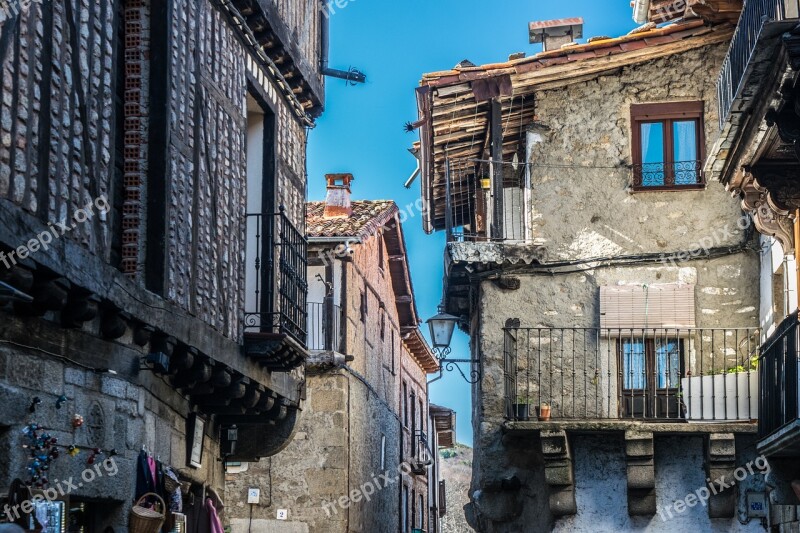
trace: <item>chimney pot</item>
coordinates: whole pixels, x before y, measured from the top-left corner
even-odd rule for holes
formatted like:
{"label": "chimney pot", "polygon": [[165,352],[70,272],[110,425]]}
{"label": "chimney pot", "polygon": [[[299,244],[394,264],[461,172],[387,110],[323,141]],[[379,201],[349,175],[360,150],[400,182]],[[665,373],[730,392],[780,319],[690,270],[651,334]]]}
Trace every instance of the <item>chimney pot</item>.
{"label": "chimney pot", "polygon": [[354,179],[353,175],[348,173],[326,175],[327,191],[325,206],[323,214],[324,218],[346,218],[352,216],[353,213],[351,203],[351,184]]}
{"label": "chimney pot", "polygon": [[542,21],[534,21],[529,24],[530,43],[543,43],[543,51],[548,51],[560,49],[564,45],[572,42],[583,37],[583,30],[584,20],[580,17],[571,18]]}

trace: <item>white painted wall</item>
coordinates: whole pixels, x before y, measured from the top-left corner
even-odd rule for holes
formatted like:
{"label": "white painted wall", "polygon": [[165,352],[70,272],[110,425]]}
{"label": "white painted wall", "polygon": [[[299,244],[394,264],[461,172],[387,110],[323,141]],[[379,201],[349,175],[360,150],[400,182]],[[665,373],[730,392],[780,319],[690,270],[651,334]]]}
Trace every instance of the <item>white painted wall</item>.
{"label": "white painted wall", "polygon": [[761,263],[760,276],[760,323],[762,330],[762,340],[766,339],[780,323],[784,317],[783,315],[774,316],[772,276],[784,265],[784,279],[788,288],[786,296],[787,305],[786,314],[794,312],[798,307],[797,266],[793,255],[785,256],[781,243],[771,237],[761,236],[760,241],[761,246],[760,259]]}
{"label": "white painted wall", "polygon": [[[738,519],[710,519],[706,508],[699,504],[679,514],[672,510],[672,519],[667,512],[663,512],[664,521],[658,513],[652,517],[629,517],[627,509],[627,483],[623,436],[599,436],[577,436],[572,441],[574,454],[576,494],[578,514],[557,520],[554,527],[554,532],[583,533],[634,531],[663,532],[723,532],[764,531],[757,519],[743,525]],[[699,437],[657,437],[655,441],[655,470],[657,502],[658,509],[671,509],[675,502],[705,486],[703,439]],[[744,480],[740,498],[747,489],[763,490],[762,476]]]}
{"label": "white painted wall", "polygon": [[[263,185],[263,154],[264,132],[264,114],[258,103],[249,95],[247,101],[247,152],[246,156],[247,168],[247,214],[262,213]],[[258,308],[259,302],[256,301],[256,291],[258,276],[255,266],[256,250],[261,248],[257,248],[258,218],[248,217],[247,224],[245,291],[245,310],[252,311]]]}

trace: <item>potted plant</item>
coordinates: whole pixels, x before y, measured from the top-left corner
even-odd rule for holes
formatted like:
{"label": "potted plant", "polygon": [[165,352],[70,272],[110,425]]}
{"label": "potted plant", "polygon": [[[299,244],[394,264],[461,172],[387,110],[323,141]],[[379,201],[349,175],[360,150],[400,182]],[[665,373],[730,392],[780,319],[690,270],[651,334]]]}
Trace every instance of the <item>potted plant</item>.
{"label": "potted plant", "polygon": [[757,418],[759,393],[758,360],[754,358],[740,365],[719,369],[713,369],[701,375],[693,375],[689,371],[681,381],[679,388],[681,401],[685,409],[685,418],[690,421],[717,420],[743,421]]}
{"label": "potted plant", "polygon": [[538,421],[549,421],[551,417],[551,407],[549,402],[544,402],[537,407],[538,414]]}
{"label": "potted plant", "polygon": [[528,421],[530,418],[530,398],[525,395],[521,395],[517,397],[516,401],[513,405],[513,414],[515,419],[519,421]]}

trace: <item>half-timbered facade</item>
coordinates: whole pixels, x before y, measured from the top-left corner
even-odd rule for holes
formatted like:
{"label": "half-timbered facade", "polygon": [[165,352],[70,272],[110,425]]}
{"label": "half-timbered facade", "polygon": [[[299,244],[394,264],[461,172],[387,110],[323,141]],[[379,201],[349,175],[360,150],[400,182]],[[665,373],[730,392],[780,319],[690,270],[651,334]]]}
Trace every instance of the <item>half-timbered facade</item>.
{"label": "half-timbered facade", "polygon": [[[89,531],[126,530],[127,511],[137,492],[137,457],[141,452],[178,472],[201,507],[208,489],[224,494],[223,459],[255,460],[278,453],[292,433],[301,399],[307,348],[306,311],[305,168],[307,131],[324,108],[324,83],[319,71],[328,26],[317,1],[55,0],[20,3],[17,10],[7,10],[0,26],[0,292],[0,441],[7,454],[0,464],[0,495],[16,479],[41,490],[57,479],[79,476],[86,465],[113,457],[119,472],[73,490],[68,505]],[[63,449],[51,463],[31,456],[26,428],[33,424],[52,437],[45,448]]]}

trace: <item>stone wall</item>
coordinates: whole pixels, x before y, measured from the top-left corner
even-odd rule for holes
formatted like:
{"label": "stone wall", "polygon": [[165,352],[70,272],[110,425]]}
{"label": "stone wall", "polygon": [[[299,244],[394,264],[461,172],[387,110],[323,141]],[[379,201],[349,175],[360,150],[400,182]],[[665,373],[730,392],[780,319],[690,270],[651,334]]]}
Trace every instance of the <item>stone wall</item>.
{"label": "stone wall", "polygon": [[[143,447],[166,464],[172,465],[190,479],[207,484],[221,492],[224,486],[217,435],[219,430],[213,423],[207,424],[201,469],[189,468],[186,463],[186,414],[191,411],[188,401],[164,382],[149,372],[139,372],[138,360],[145,355],[142,349],[132,343],[129,334],[114,344],[98,338],[99,320],[87,325],[81,330],[67,330],[37,318],[27,319],[9,316],[0,310],[3,319],[0,329],[0,444],[5,451],[0,471],[0,487],[8,487],[14,478],[28,479],[29,451],[22,447],[25,442],[21,429],[32,422],[40,425],[63,446],[75,445],[82,451],[72,458],[64,448],[47,473],[52,487],[58,486],[57,481],[72,479],[80,482],[92,449],[115,450],[114,468],[101,467],[97,478],[72,489],[70,496],[73,502],[92,502],[90,526],[102,531],[107,525],[124,532],[136,482],[136,458]],[[116,375],[98,373],[60,362],[41,351],[56,351],[85,365],[103,364],[118,371]],[[71,423],[75,413],[84,416],[84,425],[76,430]],[[41,400],[34,414],[28,411],[34,396]],[[61,395],[67,399],[59,410],[55,405]],[[104,454],[96,461],[97,466],[109,456]],[[97,362],[98,354],[102,354],[102,363]],[[59,346],[70,347],[62,351]]]}
{"label": "stone wall", "polygon": [[[346,367],[308,375],[306,384],[307,394],[294,439],[290,446],[272,459],[249,464],[245,472],[228,475],[227,494],[234,532],[248,530],[250,508],[244,503],[247,487],[261,487],[262,503],[253,508],[253,527],[263,531],[356,532],[389,531],[400,522],[400,479],[417,494],[424,494],[427,503],[427,483],[424,477],[397,474],[398,466],[410,455],[410,428],[402,428],[401,382],[406,381],[409,395],[414,389],[417,401],[422,400],[425,411],[422,418],[427,419],[427,390],[424,373],[403,345],[386,250],[377,236],[372,236],[353,246],[353,253],[345,258],[337,258],[328,270],[336,302],[341,301],[344,344],[343,353],[355,357]],[[319,258],[321,252],[331,260],[330,249],[312,246],[308,256],[312,259],[309,281],[315,302],[328,291],[314,275],[326,272]],[[369,499],[360,499],[358,491],[386,472],[394,482],[376,489]],[[278,508],[288,510],[289,520],[285,522],[275,520]],[[362,320],[362,294],[366,304]],[[382,269],[377,254],[383,254]],[[345,500],[349,494],[353,505]],[[344,505],[336,502],[345,497]]]}
{"label": "stone wall", "polygon": [[[520,280],[519,289],[509,290],[490,280],[476,284],[477,301],[470,333],[482,359],[483,377],[474,404],[475,462],[472,491],[476,505],[467,513],[481,512],[489,531],[506,531],[541,518],[541,531],[548,529],[550,514],[539,451],[520,458],[510,443],[502,441],[501,427],[505,420],[504,328],[507,319],[518,318],[522,327],[593,328],[600,326],[599,291],[600,286],[638,286],[669,283],[694,284],[698,328],[757,328],[759,323],[759,259],[747,234],[739,205],[718,182],[701,191],[631,192],[630,105],[635,103],[704,100],[707,143],[713,142],[717,124],[714,76],[727,48],[720,44],[629,67],[596,79],[536,93],[537,121],[529,130],[532,189],[530,212],[533,230],[544,261],[566,261],[605,258],[613,260],[607,267],[583,263],[566,269],[572,273],[537,273],[518,268],[512,275]],[[606,360],[588,362],[609,371],[598,377],[601,396],[616,395],[616,350],[607,345]],[[589,509],[596,504],[578,496],[578,515],[562,522],[565,529],[590,531],[596,522]],[[501,483],[501,476],[518,476],[522,483],[522,501],[488,489]],[[620,497],[608,512],[610,529],[623,528],[620,516],[628,517],[625,499]],[[579,367],[588,361],[568,356],[544,371],[560,376],[574,363]],[[589,385],[567,383],[554,389],[567,397],[589,391]],[[638,264],[614,264],[613,258],[641,255],[649,258]],[[737,248],[737,252],[710,257],[702,250],[724,247]],[[576,452],[576,471],[592,468],[581,453]],[[669,261],[670,254],[695,250],[686,260]],[[615,406],[594,416],[616,416]],[[691,470],[690,459],[676,467]],[[596,459],[605,466],[606,453]]]}
{"label": "stone wall", "polygon": [[719,183],[711,183],[702,191],[630,192],[632,155],[631,144],[630,106],[634,104],[675,101],[703,101],[707,146],[711,146],[717,134],[716,66],[720,65],[727,49],[726,45],[715,45],[625,68],[618,72],[564,88],[536,92],[537,122],[533,129],[540,138],[531,148],[532,205],[531,212],[534,238],[544,243],[546,261],[646,253],[669,254],[704,247],[734,246],[742,242],[742,230],[737,224],[742,214],[740,206]]}

